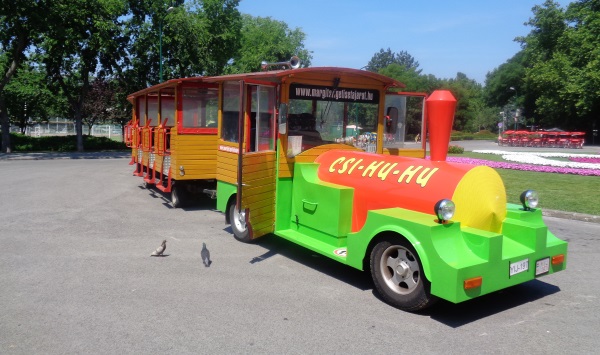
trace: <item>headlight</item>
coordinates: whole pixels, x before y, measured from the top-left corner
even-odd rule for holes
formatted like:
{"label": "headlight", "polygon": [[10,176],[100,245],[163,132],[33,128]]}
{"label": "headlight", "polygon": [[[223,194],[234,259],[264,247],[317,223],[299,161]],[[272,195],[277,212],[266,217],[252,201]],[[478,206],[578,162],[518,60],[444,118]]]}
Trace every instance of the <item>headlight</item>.
{"label": "headlight", "polygon": [[537,207],[539,201],[539,197],[537,192],[534,190],[525,190],[520,196],[520,200],[523,206],[524,210],[530,210]]}
{"label": "headlight", "polygon": [[443,223],[449,220],[454,216],[455,210],[455,204],[451,200],[447,199],[442,199],[436,203],[434,209],[439,223]]}

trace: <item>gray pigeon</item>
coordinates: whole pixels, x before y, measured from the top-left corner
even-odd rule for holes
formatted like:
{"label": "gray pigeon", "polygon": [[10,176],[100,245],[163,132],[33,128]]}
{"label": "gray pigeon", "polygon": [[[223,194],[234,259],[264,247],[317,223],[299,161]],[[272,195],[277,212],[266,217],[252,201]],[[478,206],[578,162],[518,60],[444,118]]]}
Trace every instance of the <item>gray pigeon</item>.
{"label": "gray pigeon", "polygon": [[166,240],[163,240],[161,244],[151,255],[152,256],[162,256],[164,252],[166,249]]}
{"label": "gray pigeon", "polygon": [[206,245],[204,242],[203,245],[201,252],[201,257],[205,267],[209,267],[212,262],[210,259],[210,253],[208,249],[207,250]]}

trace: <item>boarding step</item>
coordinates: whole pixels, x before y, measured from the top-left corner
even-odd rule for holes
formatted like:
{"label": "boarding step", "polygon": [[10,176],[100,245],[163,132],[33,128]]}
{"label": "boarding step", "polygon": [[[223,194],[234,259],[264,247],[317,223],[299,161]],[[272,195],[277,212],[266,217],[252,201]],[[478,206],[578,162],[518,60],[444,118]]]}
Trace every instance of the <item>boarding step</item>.
{"label": "boarding step", "polygon": [[343,246],[333,245],[319,240],[293,229],[277,230],[275,234],[283,238],[320,254],[333,259],[342,263],[347,264],[346,255],[347,257],[347,250],[345,245]]}

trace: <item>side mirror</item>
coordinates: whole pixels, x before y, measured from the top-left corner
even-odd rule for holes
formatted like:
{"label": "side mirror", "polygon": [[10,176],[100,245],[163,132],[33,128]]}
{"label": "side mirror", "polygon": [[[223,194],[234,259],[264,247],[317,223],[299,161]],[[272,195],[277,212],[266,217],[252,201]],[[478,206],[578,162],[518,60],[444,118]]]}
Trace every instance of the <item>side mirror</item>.
{"label": "side mirror", "polygon": [[283,135],[287,133],[287,123],[288,105],[285,103],[281,103],[279,109],[279,115],[278,119],[279,125],[278,129],[279,133]]}

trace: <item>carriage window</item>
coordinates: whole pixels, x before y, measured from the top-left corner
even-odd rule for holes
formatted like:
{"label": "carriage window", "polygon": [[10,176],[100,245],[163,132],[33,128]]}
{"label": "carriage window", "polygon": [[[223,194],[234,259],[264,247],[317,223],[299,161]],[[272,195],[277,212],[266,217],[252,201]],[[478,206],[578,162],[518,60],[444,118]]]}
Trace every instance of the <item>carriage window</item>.
{"label": "carriage window", "polygon": [[386,97],[384,115],[384,148],[403,148],[410,147],[412,144],[417,143],[422,139],[420,137],[423,119],[423,115],[424,97],[418,96],[404,96],[396,94],[388,94]]}
{"label": "carriage window", "polygon": [[174,88],[167,88],[160,91],[160,95],[161,109],[161,121],[164,122],[167,118],[166,127],[172,127],[175,122],[175,105]]}
{"label": "carriage window", "polygon": [[147,95],[147,120],[151,120],[150,122],[150,126],[157,126],[158,124],[158,93],[154,92],[156,93],[151,93]]}
{"label": "carriage window", "polygon": [[[217,125],[218,109],[218,87],[182,87],[182,116],[181,129],[182,133],[212,133],[206,128],[212,128],[216,129]],[[213,130],[215,134],[217,131]]]}
{"label": "carriage window", "polygon": [[239,132],[238,125],[239,127],[239,114],[240,92],[240,86],[239,82],[225,82],[223,85],[223,98],[221,136],[223,140],[231,142],[238,142],[239,138],[238,134]]}
{"label": "carriage window", "polygon": [[250,144],[250,151],[274,150],[274,127],[275,87],[267,86],[261,86],[251,85],[249,88],[251,97],[250,134],[249,140]]}
{"label": "carriage window", "polygon": [[145,123],[146,115],[146,104],[145,95],[144,97],[143,95],[136,98],[137,106],[136,110],[136,114],[138,121],[138,125],[142,127]]}

